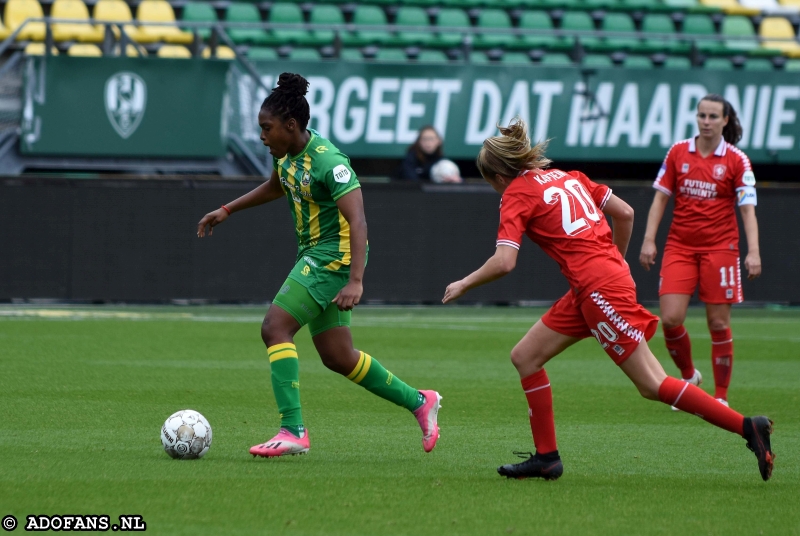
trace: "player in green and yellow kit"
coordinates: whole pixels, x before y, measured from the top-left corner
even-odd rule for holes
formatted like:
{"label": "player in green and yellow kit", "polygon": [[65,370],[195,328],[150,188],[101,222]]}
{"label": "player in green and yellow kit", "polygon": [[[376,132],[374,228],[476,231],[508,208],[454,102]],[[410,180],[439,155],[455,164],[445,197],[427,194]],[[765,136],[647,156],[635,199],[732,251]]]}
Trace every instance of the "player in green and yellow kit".
{"label": "player in green and yellow kit", "polygon": [[367,256],[367,228],[360,185],[347,157],[329,141],[307,127],[310,116],[308,103],[305,98],[309,84],[301,75],[282,73],[277,86],[265,100],[258,115],[262,141],[273,157],[274,169],[269,180],[245,195],[204,216],[198,225],[197,234],[201,237],[228,218],[232,213],[286,197],[294,221],[298,244],[297,262],[278,292],[263,321],[261,333],[270,360],[272,384],[281,420],[279,433],[269,441],[250,448],[250,454],[267,457],[306,453],[310,446],[308,431],[303,424],[300,401],[299,364],[293,337],[303,325],[308,325],[315,346],[325,366],[381,397],[414,412],[422,430],[424,451],[431,452],[440,436],[437,420],[441,397],[436,391],[418,391],[401,381],[368,354],[354,349],[350,329],[351,310],[358,304],[363,291],[362,282]]}

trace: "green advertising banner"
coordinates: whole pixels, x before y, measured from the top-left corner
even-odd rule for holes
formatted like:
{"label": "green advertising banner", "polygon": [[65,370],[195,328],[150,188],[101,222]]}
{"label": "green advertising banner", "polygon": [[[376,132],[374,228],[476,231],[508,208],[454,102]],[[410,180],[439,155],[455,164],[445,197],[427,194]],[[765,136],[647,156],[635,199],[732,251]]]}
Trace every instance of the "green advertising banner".
{"label": "green advertising banner", "polygon": [[[695,112],[698,99],[709,93],[723,94],[738,112],[744,133],[740,146],[754,162],[799,163],[800,121],[800,74],[776,71],[642,70],[615,68],[582,69],[569,67],[490,65],[425,65],[330,62],[260,62],[255,64],[265,86],[273,88],[280,73],[286,70],[303,74],[310,82],[311,125],[352,157],[400,157],[414,140],[420,127],[432,123],[445,139],[444,153],[451,158],[474,158],[485,138],[496,134],[496,123],[506,124],[516,115],[528,122],[532,140],[551,139],[548,155],[555,159],[599,161],[661,161],[671,144],[696,134]],[[229,130],[256,149],[260,145],[256,115],[266,93],[252,77],[233,66],[230,90]]]}
{"label": "green advertising banner", "polygon": [[26,154],[137,157],[219,157],[225,153],[226,137],[223,131],[223,105],[229,61],[135,58],[95,58],[52,56],[28,58],[25,77],[25,93],[22,124],[21,151]]}

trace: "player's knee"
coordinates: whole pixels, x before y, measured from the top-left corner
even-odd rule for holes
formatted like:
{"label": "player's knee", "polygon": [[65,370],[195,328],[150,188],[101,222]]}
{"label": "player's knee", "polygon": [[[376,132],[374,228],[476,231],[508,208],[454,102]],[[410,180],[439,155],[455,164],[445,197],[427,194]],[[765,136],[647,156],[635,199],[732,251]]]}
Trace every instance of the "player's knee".
{"label": "player's knee", "polygon": [[708,326],[711,331],[717,331],[724,330],[729,328],[729,322],[724,319],[708,319]]}
{"label": "player's knee", "polygon": [[512,363],[517,370],[526,369],[528,372],[532,367],[536,368],[536,356],[530,353],[522,351],[519,347],[514,347],[511,352],[510,357]]}
{"label": "player's knee", "polygon": [[684,323],[685,315],[670,313],[662,313],[661,319],[662,323],[664,329],[672,329],[676,328],[680,326]]}
{"label": "player's knee", "polygon": [[659,401],[658,388],[648,384],[649,385],[637,385],[637,388],[641,396],[646,399],[650,400]]}
{"label": "player's knee", "polygon": [[286,340],[287,335],[272,322],[271,323],[268,317],[262,322],[261,329],[261,336],[262,340],[267,347],[277,344]]}

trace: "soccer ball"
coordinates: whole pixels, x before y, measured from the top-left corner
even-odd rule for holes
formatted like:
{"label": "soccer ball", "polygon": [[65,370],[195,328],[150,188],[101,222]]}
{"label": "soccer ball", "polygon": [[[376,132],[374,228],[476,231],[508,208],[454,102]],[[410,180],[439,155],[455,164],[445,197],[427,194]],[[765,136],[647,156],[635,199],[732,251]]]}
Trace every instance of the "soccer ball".
{"label": "soccer ball", "polygon": [[166,452],[171,457],[177,459],[193,459],[203,457],[210,448],[212,440],[212,429],[206,418],[196,411],[188,409],[174,413],[166,420],[161,430],[161,441]]}
{"label": "soccer ball", "polygon": [[462,180],[458,166],[450,160],[446,159],[442,159],[433,165],[430,171],[430,176],[433,183],[460,183]]}

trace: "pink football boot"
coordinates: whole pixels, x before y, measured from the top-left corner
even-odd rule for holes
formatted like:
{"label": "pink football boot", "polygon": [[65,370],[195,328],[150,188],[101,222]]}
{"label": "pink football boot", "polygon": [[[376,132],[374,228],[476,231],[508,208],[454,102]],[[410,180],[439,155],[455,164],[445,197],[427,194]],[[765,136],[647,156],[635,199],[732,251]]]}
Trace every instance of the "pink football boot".
{"label": "pink football boot", "polygon": [[425,398],[423,405],[413,412],[422,430],[423,435],[422,442],[425,452],[431,452],[434,448],[439,437],[439,428],[437,422],[438,416],[438,412],[441,406],[440,402],[442,398],[437,391],[430,390],[419,391]]}
{"label": "pink football boot", "polygon": [[258,456],[270,458],[288,455],[292,455],[305,454],[310,449],[310,443],[308,429],[303,430],[303,438],[298,438],[286,429],[281,428],[279,433],[268,442],[251,447],[249,452],[254,456]]}

